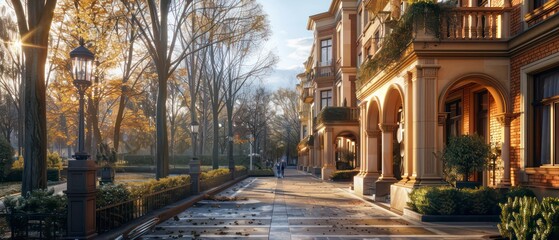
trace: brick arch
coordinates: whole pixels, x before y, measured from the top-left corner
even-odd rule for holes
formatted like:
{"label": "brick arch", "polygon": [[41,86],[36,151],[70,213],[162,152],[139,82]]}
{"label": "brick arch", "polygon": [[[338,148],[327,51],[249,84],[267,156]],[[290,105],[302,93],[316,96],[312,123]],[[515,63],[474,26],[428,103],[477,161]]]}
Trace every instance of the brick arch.
{"label": "brick arch", "polygon": [[438,112],[440,113],[445,112],[445,102],[449,92],[455,88],[459,84],[475,83],[487,89],[492,96],[496,103],[497,109],[499,113],[508,113],[512,112],[512,107],[510,101],[509,94],[505,87],[496,79],[486,74],[482,73],[475,73],[464,75],[451,81],[443,88],[439,94],[438,107]]}

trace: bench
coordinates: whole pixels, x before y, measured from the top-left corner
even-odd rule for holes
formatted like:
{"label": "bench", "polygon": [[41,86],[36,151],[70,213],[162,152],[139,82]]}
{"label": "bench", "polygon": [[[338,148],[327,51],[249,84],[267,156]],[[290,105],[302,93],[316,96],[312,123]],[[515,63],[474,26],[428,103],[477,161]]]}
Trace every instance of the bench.
{"label": "bench", "polygon": [[159,218],[153,218],[143,223],[138,225],[132,229],[124,233],[115,239],[116,240],[134,240],[139,238],[143,235],[153,230],[153,229],[159,221]]}

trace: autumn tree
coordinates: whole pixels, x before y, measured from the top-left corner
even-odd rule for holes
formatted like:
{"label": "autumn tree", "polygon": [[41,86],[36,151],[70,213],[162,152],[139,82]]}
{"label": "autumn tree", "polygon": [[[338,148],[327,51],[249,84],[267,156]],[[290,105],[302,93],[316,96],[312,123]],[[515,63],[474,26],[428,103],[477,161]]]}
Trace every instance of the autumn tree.
{"label": "autumn tree", "polygon": [[276,139],[282,140],[285,144],[285,154],[289,160],[293,156],[297,154],[296,144],[297,146],[299,139],[300,123],[297,110],[298,108],[299,95],[295,90],[291,89],[280,88],[273,93],[272,98],[272,102],[275,109],[275,115],[270,123],[273,130],[272,134],[276,136]]}
{"label": "autumn tree", "polygon": [[[17,24],[10,16],[9,8],[5,6],[0,9],[0,85],[0,115],[4,116],[0,120],[0,133],[9,143],[13,132],[21,133],[20,126],[18,119],[21,113],[20,108],[21,72],[21,60],[19,41],[17,34]],[[18,140],[18,145],[21,144]],[[22,138],[18,137],[19,140]]]}

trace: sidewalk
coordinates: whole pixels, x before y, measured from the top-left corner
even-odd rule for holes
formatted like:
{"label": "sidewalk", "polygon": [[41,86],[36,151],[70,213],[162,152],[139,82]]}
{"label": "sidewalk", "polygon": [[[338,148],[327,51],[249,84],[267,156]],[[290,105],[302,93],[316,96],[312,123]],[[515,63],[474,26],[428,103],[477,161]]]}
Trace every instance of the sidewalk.
{"label": "sidewalk", "polygon": [[207,238],[220,239],[224,238],[237,239],[402,239],[480,239],[482,236],[499,233],[494,223],[424,223],[412,221],[353,195],[336,183],[324,182],[294,169],[286,169],[286,177],[282,179],[274,178],[249,178],[220,193],[224,196],[246,198],[245,200],[219,202],[215,201],[202,201],[173,218],[158,225],[153,233],[146,235],[143,239],[178,239]]}

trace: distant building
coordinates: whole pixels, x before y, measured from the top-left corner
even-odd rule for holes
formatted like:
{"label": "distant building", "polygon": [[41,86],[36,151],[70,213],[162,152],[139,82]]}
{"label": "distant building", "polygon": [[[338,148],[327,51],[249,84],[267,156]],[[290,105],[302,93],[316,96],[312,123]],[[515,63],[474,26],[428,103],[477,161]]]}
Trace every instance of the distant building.
{"label": "distant building", "polygon": [[[301,98],[300,106],[302,139],[299,145],[299,168],[328,179],[336,169],[356,167],[360,172],[353,180],[356,194],[373,195],[381,200],[389,195],[392,208],[402,210],[412,189],[420,186],[442,184],[442,161],[435,156],[443,150],[450,136],[465,134],[479,134],[487,143],[502,149],[495,174],[490,170],[477,173],[470,179],[486,186],[505,187],[520,185],[530,187],[540,196],[559,196],[559,142],[559,30],[559,2],[534,0],[514,1],[458,1],[437,12],[426,10],[415,14],[411,25],[414,29],[393,41],[390,37],[404,30],[398,30],[407,10],[412,9],[408,1],[368,0],[332,0],[329,11],[309,17],[308,29],[314,31],[314,45],[306,64],[306,72],[298,75]],[[440,16],[441,22],[432,21],[436,14]]]}

